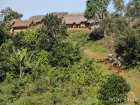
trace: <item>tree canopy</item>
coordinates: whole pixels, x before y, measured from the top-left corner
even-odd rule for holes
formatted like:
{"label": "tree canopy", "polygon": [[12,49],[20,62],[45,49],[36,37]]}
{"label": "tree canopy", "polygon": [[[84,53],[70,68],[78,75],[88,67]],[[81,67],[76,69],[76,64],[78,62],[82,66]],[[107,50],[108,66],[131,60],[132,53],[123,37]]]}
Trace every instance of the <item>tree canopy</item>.
{"label": "tree canopy", "polygon": [[66,30],[66,26],[64,22],[62,22],[62,19],[57,17],[58,16],[56,16],[52,14],[47,14],[44,19],[43,22],[43,26],[38,30],[37,35],[38,39],[37,44],[38,48],[43,48],[41,49],[49,50],[56,41],[62,39],[66,38],[67,35]]}
{"label": "tree canopy", "polygon": [[102,19],[106,18],[109,14],[108,15],[109,12],[108,7],[110,3],[113,3],[114,4],[114,8],[116,11],[117,12],[123,11],[124,7],[124,1],[122,0],[87,0],[87,7],[85,11],[85,17],[89,19]]}
{"label": "tree canopy", "polygon": [[0,45],[5,42],[5,40],[9,37],[10,31],[10,26],[5,22],[0,21]]}
{"label": "tree canopy", "polygon": [[9,21],[13,19],[20,19],[23,15],[22,14],[12,10],[12,9],[8,7],[0,11],[1,16],[4,21]]}
{"label": "tree canopy", "polygon": [[48,60],[49,62],[52,66],[67,67],[70,65],[72,65],[76,62],[80,61],[81,57],[81,55],[80,51],[78,47],[74,47],[71,43],[58,42],[56,43],[55,43],[51,50],[51,51],[48,56]]}

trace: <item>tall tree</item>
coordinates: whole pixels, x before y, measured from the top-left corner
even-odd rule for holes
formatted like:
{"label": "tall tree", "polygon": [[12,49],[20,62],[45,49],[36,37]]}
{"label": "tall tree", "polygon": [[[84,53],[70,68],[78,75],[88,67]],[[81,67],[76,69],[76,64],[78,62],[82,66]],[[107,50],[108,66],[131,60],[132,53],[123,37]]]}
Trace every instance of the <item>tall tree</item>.
{"label": "tall tree", "polygon": [[95,18],[99,19],[103,19],[107,17],[109,12],[108,9],[109,4],[112,2],[114,4],[114,8],[116,11],[117,12],[122,11],[124,8],[124,0],[87,0],[87,7],[85,11],[85,17],[89,19],[94,19]]}
{"label": "tall tree", "polygon": [[63,22],[61,18],[58,18],[58,17],[51,14],[47,15],[46,15],[43,22],[43,26],[38,30],[37,35],[38,33],[37,37],[38,35],[38,40],[37,44],[38,48],[45,49],[45,50],[49,50],[56,41],[64,38],[67,36],[66,30],[66,26],[64,22]]}
{"label": "tall tree", "polygon": [[106,17],[107,15],[107,8],[109,4],[109,0],[87,0],[87,7],[85,13],[85,17],[89,19],[97,18],[102,19]]}
{"label": "tall tree", "polygon": [[22,14],[12,10],[12,9],[8,7],[0,11],[1,17],[2,17],[4,21],[9,21],[13,19],[20,19],[23,15]]}
{"label": "tall tree", "polygon": [[[120,15],[122,14],[124,7],[124,1],[122,0],[87,0],[87,7],[85,11],[85,17],[88,19],[94,19],[96,23],[96,19],[98,22],[99,27],[100,25],[101,30],[103,29],[104,36],[108,35],[107,34],[107,31],[109,30],[106,30],[107,28],[103,26],[106,26],[106,22],[109,23],[111,21],[112,21],[114,14],[112,17],[110,13],[109,15],[110,10],[109,12],[108,7],[109,6],[111,2],[112,4],[113,2],[115,11],[115,15],[116,17],[116,13]],[[110,25],[111,25],[111,24],[107,24]]]}

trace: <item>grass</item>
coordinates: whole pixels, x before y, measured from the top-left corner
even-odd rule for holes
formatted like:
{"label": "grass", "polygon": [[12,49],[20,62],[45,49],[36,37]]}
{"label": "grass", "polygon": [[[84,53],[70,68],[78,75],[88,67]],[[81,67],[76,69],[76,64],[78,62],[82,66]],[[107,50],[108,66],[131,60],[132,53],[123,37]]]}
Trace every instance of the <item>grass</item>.
{"label": "grass", "polygon": [[99,52],[105,54],[107,53],[107,49],[103,46],[97,44],[94,42],[90,41],[84,44],[85,49],[86,48],[88,48],[92,50],[92,51]]}
{"label": "grass", "polygon": [[76,44],[80,46],[81,47],[88,48],[94,51],[99,52],[107,53],[107,50],[104,46],[96,44],[94,41],[87,40],[89,39],[89,33],[91,32],[87,31],[69,31],[68,34],[69,34],[68,41],[69,41],[76,45]]}

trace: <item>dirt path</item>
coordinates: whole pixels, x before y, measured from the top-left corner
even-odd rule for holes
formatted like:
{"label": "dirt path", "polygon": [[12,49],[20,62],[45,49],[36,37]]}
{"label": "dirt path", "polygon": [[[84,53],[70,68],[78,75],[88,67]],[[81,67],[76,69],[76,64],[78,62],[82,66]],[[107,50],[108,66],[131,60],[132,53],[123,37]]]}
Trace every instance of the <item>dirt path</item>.
{"label": "dirt path", "polygon": [[[96,60],[102,59],[106,59],[106,57],[102,54],[98,52],[95,52],[91,50],[86,48],[85,50],[84,48],[84,53],[88,56],[95,59]],[[128,99],[129,101],[133,100],[138,99],[135,92],[132,90],[128,93]],[[133,86],[132,80],[130,80],[132,81],[128,80],[127,76],[128,77],[127,73],[123,71],[124,72],[119,73],[119,75],[124,76],[122,77],[127,78],[125,79],[129,82],[130,86]],[[108,70],[108,69],[110,65],[106,64],[101,64],[104,69],[107,70]],[[112,71],[111,69],[111,71],[116,73],[116,69],[114,67]],[[130,103],[133,105],[131,101]],[[133,82],[135,82],[134,80]]]}
{"label": "dirt path", "polygon": [[86,49],[84,50],[85,54],[86,54],[91,57],[97,60],[98,59],[105,59],[106,57],[101,54],[97,52],[93,52],[93,51],[89,49]]}

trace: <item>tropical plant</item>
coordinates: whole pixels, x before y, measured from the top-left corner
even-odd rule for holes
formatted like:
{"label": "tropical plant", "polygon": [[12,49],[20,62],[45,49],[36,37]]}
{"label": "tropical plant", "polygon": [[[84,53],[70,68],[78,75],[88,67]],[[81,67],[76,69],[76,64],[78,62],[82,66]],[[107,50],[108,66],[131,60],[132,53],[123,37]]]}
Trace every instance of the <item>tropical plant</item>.
{"label": "tropical plant", "polygon": [[18,48],[17,51],[15,47],[13,47],[14,57],[15,58],[13,62],[14,62],[17,67],[17,71],[16,71],[19,75],[20,79],[22,79],[24,75],[25,71],[25,67],[26,69],[25,65],[25,61],[27,54],[27,49],[23,49],[19,50]]}

